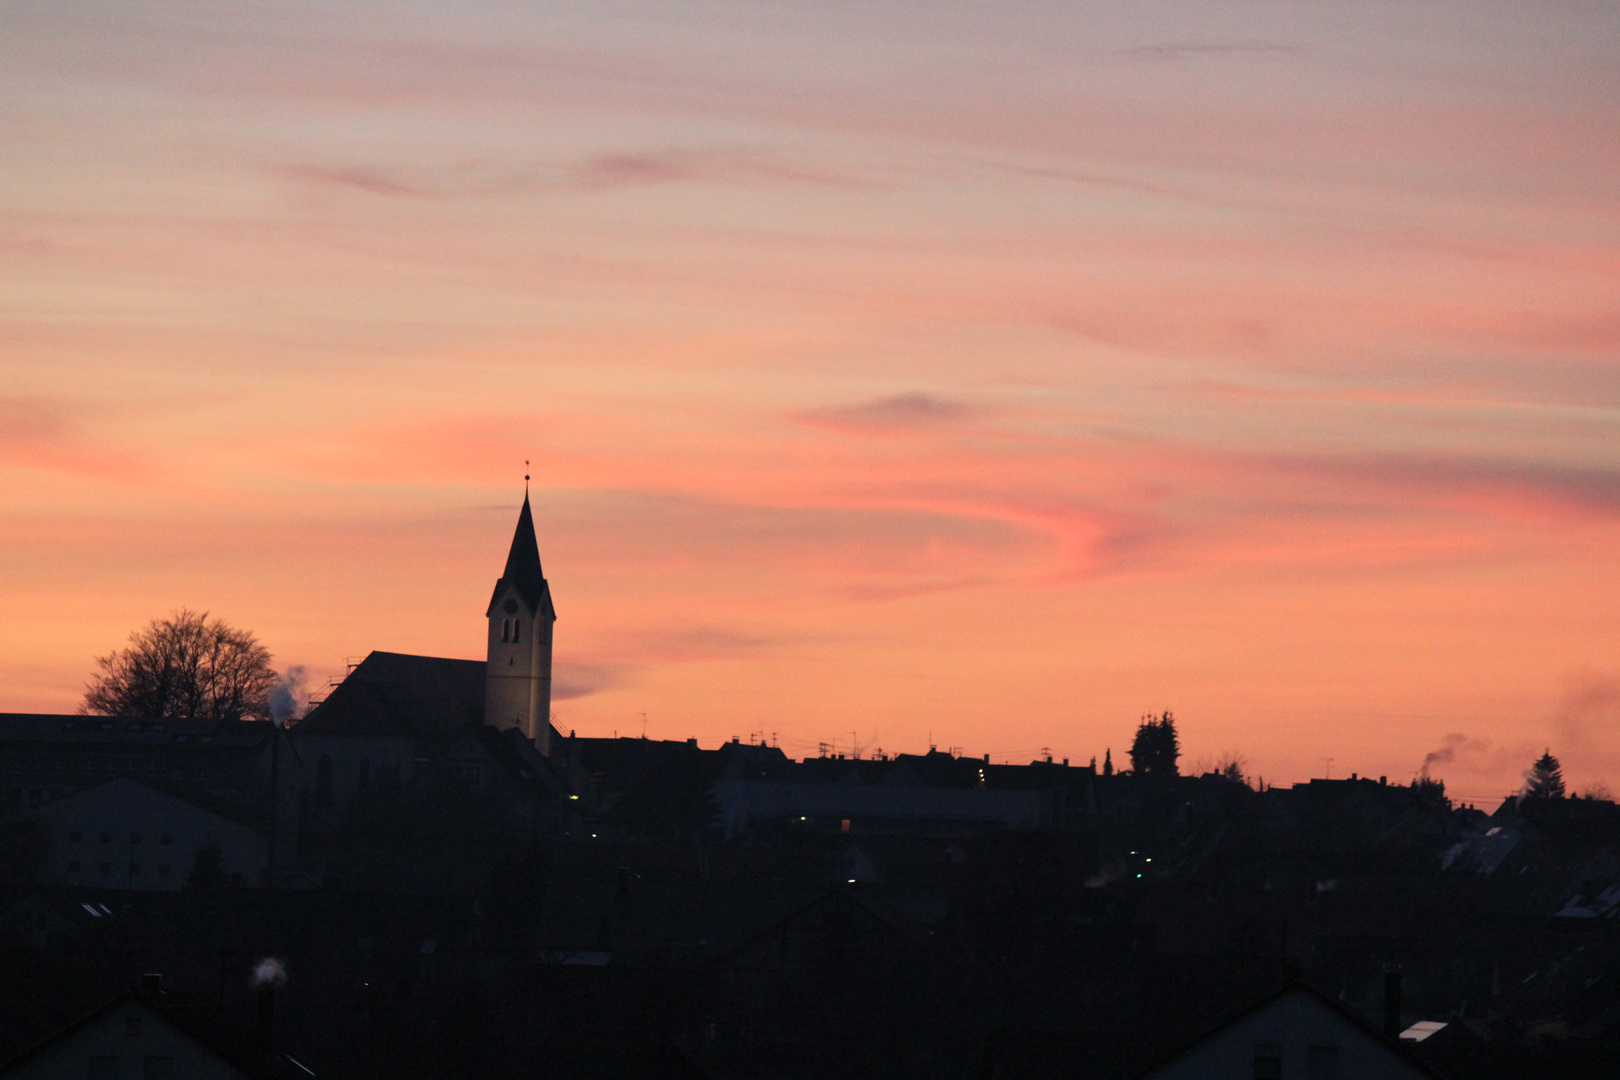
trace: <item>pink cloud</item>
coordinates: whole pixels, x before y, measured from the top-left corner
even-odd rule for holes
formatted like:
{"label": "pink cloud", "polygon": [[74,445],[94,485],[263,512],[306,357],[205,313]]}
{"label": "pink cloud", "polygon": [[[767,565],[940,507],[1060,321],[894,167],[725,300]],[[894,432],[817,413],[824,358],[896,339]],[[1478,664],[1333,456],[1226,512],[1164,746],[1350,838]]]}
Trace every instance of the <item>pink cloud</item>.
{"label": "pink cloud", "polygon": [[829,407],[800,413],[797,418],[810,425],[863,434],[881,434],[922,430],[955,425],[981,414],[981,410],[967,403],[919,392],[912,392],[878,399],[854,405]]}

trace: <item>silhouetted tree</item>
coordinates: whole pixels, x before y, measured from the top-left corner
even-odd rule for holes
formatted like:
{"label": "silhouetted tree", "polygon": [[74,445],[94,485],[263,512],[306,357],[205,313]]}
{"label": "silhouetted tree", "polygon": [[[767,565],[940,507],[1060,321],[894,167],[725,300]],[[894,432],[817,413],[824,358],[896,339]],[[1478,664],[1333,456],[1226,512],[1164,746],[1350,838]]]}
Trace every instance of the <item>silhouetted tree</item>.
{"label": "silhouetted tree", "polygon": [[1144,717],[1137,730],[1130,752],[1133,770],[1137,775],[1157,777],[1172,777],[1178,775],[1177,761],[1181,753],[1172,714],[1166,710],[1158,719],[1149,714]]}
{"label": "silhouetted tree", "polygon": [[1566,789],[1558,759],[1552,755],[1549,748],[1534,764],[1526,777],[1526,783],[1523,795],[1528,798],[1565,798]]}
{"label": "silhouetted tree", "polygon": [[181,610],[130,634],[130,647],[96,659],[101,671],[88,684],[80,712],[110,715],[168,716],[219,719],[243,716],[269,718],[268,694],[277,677],[270,664],[271,655],[250,632],[237,629],[204,613]]}
{"label": "silhouetted tree", "polygon": [[1236,751],[1228,751],[1215,758],[1212,764],[1205,764],[1209,759],[1202,759],[1197,767],[1200,773],[1212,772],[1227,781],[1247,786],[1248,782],[1246,770],[1249,763],[1245,755]]}

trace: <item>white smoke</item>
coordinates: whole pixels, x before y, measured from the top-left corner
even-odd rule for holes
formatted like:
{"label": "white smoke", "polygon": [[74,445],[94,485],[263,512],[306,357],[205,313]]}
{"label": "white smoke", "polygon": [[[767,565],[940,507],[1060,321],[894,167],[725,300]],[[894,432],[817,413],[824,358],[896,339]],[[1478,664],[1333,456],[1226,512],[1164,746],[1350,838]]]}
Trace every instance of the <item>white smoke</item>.
{"label": "white smoke", "polygon": [[279,960],[267,957],[262,959],[254,966],[251,977],[251,984],[255,987],[262,987],[266,986],[279,987],[287,982],[287,974],[285,968]]}
{"label": "white smoke", "polygon": [[300,715],[307,708],[309,699],[306,669],[301,665],[294,665],[289,667],[285,673],[269,690],[268,701],[273,721],[278,725],[283,725],[290,719]]}

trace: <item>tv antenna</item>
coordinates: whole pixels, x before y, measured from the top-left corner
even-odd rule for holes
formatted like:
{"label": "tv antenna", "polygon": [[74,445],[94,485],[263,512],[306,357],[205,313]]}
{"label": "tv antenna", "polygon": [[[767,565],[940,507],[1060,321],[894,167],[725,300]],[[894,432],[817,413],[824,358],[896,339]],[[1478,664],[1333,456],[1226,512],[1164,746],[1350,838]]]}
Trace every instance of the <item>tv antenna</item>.
{"label": "tv antenna", "polygon": [[1318,759],[1324,763],[1324,779],[1331,779],[1331,764],[1335,759],[1332,757],[1322,757]]}

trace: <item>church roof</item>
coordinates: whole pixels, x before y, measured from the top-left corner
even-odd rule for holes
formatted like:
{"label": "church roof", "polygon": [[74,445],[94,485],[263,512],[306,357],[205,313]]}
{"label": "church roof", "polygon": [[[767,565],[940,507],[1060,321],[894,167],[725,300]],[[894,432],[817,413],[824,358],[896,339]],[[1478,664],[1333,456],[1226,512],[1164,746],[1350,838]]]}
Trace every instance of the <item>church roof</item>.
{"label": "church roof", "polygon": [[446,735],[483,720],[486,662],[373,651],[297,726],[302,734],[367,735],[431,738]]}
{"label": "church roof", "polygon": [[514,590],[530,614],[555,619],[547,582],[543,574],[529,499],[526,493],[503,574],[496,584],[486,616],[493,613],[495,605],[508,587]]}

